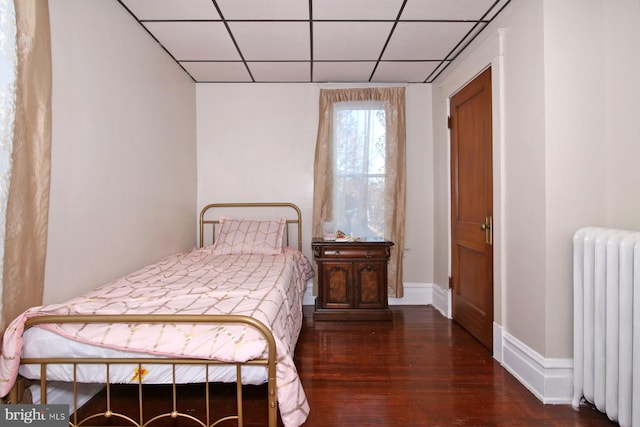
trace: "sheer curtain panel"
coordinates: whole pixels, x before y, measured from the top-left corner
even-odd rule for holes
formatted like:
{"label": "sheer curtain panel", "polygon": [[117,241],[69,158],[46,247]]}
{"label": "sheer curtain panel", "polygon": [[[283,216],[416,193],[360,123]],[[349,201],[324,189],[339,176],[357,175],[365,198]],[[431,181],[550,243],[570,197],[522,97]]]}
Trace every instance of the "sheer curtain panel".
{"label": "sheer curtain panel", "polygon": [[8,185],[4,246],[4,257],[2,281],[2,314],[0,330],[4,331],[7,324],[28,307],[41,304],[43,294],[49,200],[51,143],[51,50],[48,2],[39,0],[15,0],[16,42],[17,61],[11,166]]}
{"label": "sheer curtain panel", "polygon": [[313,235],[321,238],[325,233],[326,224],[351,236],[368,239],[382,238],[393,242],[388,269],[388,294],[393,297],[403,297],[402,272],[402,262],[404,243],[405,201],[406,197],[405,182],[405,147],[406,143],[405,116],[405,89],[395,87],[378,88],[321,89],[319,103],[319,120],[314,169]]}
{"label": "sheer curtain panel", "polygon": [[[0,0],[0,243],[0,295],[2,295],[2,275],[4,262],[4,244],[7,202],[13,140],[13,127],[15,112],[16,51],[16,33],[15,12],[13,0]],[[0,315],[2,312],[2,302],[0,298]],[[1,326],[0,333],[5,329]]]}

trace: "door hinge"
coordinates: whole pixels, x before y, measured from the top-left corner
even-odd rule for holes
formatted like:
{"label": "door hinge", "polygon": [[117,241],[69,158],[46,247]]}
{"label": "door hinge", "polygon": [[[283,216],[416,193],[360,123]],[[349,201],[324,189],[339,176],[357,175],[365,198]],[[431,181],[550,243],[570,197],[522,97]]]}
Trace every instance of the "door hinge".
{"label": "door hinge", "polygon": [[452,276],[449,276],[448,279],[448,285],[449,289],[453,289],[453,280]]}
{"label": "door hinge", "polygon": [[448,129],[451,129],[452,127],[452,118],[453,117],[449,116],[447,118],[447,125]]}

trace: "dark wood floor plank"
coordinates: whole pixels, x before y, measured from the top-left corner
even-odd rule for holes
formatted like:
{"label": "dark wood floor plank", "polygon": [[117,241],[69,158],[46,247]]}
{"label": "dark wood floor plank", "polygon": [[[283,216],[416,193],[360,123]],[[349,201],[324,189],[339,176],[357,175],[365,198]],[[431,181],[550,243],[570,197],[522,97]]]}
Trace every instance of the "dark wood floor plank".
{"label": "dark wood floor plank", "polygon": [[492,358],[488,351],[454,322],[445,318],[431,306],[394,307],[392,322],[314,322],[309,309],[305,312],[305,323],[296,351],[295,361],[311,406],[311,412],[305,427],[398,426],[614,426],[604,415],[586,406],[577,411],[568,405],[544,405],[528,390]]}
{"label": "dark wood floor plank", "polygon": [[[445,318],[435,309],[425,306],[392,307],[393,321],[361,321],[343,322],[313,321],[312,307],[305,307],[304,325],[296,348],[295,362],[311,407],[310,415],[304,427],[420,427],[443,426],[559,426],[610,426],[615,425],[603,414],[586,405],[575,411],[570,405],[544,405],[493,358],[486,349],[454,322]],[[246,427],[261,426],[266,418],[266,386],[248,386],[245,396]],[[204,413],[202,386],[182,386],[179,394],[181,407],[187,408],[189,414],[199,417]],[[234,411],[233,386],[216,385],[214,392],[223,392],[225,397],[215,399],[216,412],[226,414]],[[117,392],[114,404],[135,406],[135,390]],[[194,424],[165,422],[159,425],[188,426]],[[100,406],[99,399],[94,399],[93,406]]]}

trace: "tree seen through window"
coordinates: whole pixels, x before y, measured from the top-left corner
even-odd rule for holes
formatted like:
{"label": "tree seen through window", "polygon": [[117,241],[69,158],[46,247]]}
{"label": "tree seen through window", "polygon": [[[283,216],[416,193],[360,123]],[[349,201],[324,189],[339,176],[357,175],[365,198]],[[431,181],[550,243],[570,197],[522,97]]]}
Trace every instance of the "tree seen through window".
{"label": "tree seen through window", "polygon": [[352,102],[338,102],[334,110],[333,147],[333,219],[335,227],[340,229],[353,236],[365,238],[384,238],[385,194],[386,121],[384,105],[382,101],[354,101]]}

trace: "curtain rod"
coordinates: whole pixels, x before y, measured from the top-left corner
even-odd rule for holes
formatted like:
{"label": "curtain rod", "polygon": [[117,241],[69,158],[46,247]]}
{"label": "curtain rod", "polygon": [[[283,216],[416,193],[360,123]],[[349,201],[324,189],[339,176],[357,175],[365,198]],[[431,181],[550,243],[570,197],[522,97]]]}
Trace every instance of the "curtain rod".
{"label": "curtain rod", "polygon": [[363,88],[386,87],[405,87],[409,86],[409,83],[378,82],[376,83],[340,82],[328,82],[324,83],[317,83],[316,85],[320,88],[324,89],[339,88]]}

